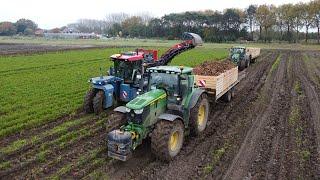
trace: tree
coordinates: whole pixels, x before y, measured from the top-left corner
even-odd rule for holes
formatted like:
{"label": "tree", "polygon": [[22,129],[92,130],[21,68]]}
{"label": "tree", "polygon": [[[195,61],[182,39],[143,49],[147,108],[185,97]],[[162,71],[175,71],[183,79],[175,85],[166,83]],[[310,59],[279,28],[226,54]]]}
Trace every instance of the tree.
{"label": "tree", "polygon": [[312,13],[314,16],[314,27],[318,28],[317,29],[317,43],[320,44],[320,0],[316,0],[311,2]]}
{"label": "tree", "polygon": [[251,36],[251,40],[253,40],[253,27],[255,19],[257,8],[257,6],[255,5],[250,5],[246,10],[246,16],[248,24],[249,24]]}
{"label": "tree", "polygon": [[[265,30],[265,34],[264,39],[265,43],[269,37],[268,34],[268,29],[274,25],[276,21],[275,12],[275,6],[271,5],[260,5],[258,8],[256,13],[257,17],[256,16],[258,23],[259,21],[260,28],[260,30],[262,26]],[[260,37],[261,35],[261,29],[260,31]]]}
{"label": "tree", "polygon": [[301,3],[298,3],[293,6],[291,14],[292,14],[293,20],[293,25],[296,31],[296,42],[299,42],[299,32],[301,28],[303,28],[302,16],[303,12],[303,8],[301,7],[305,6]]}
{"label": "tree", "polygon": [[291,31],[293,26],[294,14],[293,14],[294,12],[293,8],[294,8],[292,4],[283,4],[283,5],[279,7],[280,11],[282,12],[282,16],[284,24],[286,27],[287,31],[286,36],[286,41],[287,39],[290,43],[292,40],[292,33]]}
{"label": "tree", "polygon": [[1,22],[0,25],[0,35],[3,36],[10,36],[16,34],[17,31],[16,28],[13,23],[9,22]]}
{"label": "tree", "polygon": [[276,17],[276,25],[278,29],[280,32],[280,41],[284,40],[283,39],[283,35],[284,25],[285,24],[284,19],[284,13],[282,7],[280,6],[281,7],[277,7],[275,11],[276,15],[275,13]]}
{"label": "tree", "polygon": [[302,13],[301,15],[302,21],[306,29],[305,40],[305,42],[308,42],[308,35],[309,29],[312,24],[314,16],[313,14],[312,7],[311,9],[312,4],[310,3],[306,4],[301,4]]}
{"label": "tree", "polygon": [[143,35],[146,33],[144,29],[144,26],[142,18],[137,16],[133,16],[129,18],[128,18],[122,22],[122,26],[124,31],[123,33],[126,35],[129,35],[135,37]]}
{"label": "tree", "polygon": [[15,24],[15,25],[17,28],[17,33],[22,33],[23,35],[25,31],[28,27],[30,29],[28,30],[27,31],[29,34],[31,30],[33,34],[34,30],[35,31],[38,26],[36,23],[31,20],[27,19],[19,19]]}

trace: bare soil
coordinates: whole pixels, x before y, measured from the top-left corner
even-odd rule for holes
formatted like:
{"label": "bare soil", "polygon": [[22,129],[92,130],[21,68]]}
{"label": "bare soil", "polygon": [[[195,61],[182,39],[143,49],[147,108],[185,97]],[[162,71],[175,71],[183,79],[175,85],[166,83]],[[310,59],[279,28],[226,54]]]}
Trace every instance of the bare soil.
{"label": "bare soil", "polygon": [[[53,141],[60,137],[54,136],[44,140],[21,151],[7,155],[1,155],[1,162],[13,162],[13,166],[6,169],[0,169],[0,179],[15,178],[19,179],[24,178],[36,179],[58,175],[62,178],[79,178],[92,179],[98,177],[113,179],[320,179],[320,88],[318,78],[320,52],[308,51],[303,52],[299,51],[265,50],[255,64],[251,64],[246,70],[246,77],[237,85],[234,99],[229,103],[218,102],[211,105],[211,111],[209,123],[204,133],[197,137],[187,137],[183,147],[178,156],[168,164],[157,160],[151,153],[149,138],[135,151],[132,158],[125,162],[109,159],[106,155],[105,142],[106,128],[95,125],[98,120],[105,117],[95,118],[91,121],[78,127],[70,128],[69,132],[78,131],[83,128],[92,129],[90,135],[84,137],[63,147],[52,145],[50,155],[43,161],[27,161],[33,159],[32,155],[27,155],[38,151],[42,143]],[[30,137],[54,127],[55,123],[45,126],[36,128],[18,135],[12,136],[7,139],[1,139],[1,146],[6,146],[16,140],[25,136]],[[57,119],[56,125],[78,118],[87,117],[80,113],[79,117]],[[89,157],[91,150],[99,150],[96,156],[84,160],[83,157]],[[280,57],[279,63],[275,62]],[[308,68],[310,65],[315,68]]]}

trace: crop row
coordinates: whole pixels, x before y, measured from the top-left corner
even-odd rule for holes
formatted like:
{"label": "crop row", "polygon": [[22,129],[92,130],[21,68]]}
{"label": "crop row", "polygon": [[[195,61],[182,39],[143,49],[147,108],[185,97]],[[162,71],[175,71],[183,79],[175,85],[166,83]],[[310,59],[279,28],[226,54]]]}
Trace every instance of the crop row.
{"label": "crop row", "polygon": [[[72,51],[28,56],[0,57],[1,76],[0,97],[0,138],[19,131],[40,125],[53,120],[64,114],[75,112],[81,106],[85,92],[89,89],[89,85],[87,82],[88,78],[100,75],[100,67],[103,67],[105,73],[107,68],[112,63],[106,59],[112,54],[125,50],[120,48],[112,48],[114,49],[76,51]],[[220,59],[226,56],[226,50],[222,49],[218,49],[214,50],[206,48],[197,48],[181,54],[173,60],[172,64],[178,65],[193,66],[200,63],[205,60],[216,59]],[[162,48],[161,53],[166,49]]]}

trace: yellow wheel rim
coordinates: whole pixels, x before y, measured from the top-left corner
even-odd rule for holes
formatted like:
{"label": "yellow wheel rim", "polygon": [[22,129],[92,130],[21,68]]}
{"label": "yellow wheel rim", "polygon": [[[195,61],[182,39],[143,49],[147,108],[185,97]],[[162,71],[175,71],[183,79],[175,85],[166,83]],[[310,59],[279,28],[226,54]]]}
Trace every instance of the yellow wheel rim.
{"label": "yellow wheel rim", "polygon": [[179,138],[179,134],[177,131],[175,132],[170,136],[169,143],[169,147],[171,151],[175,151],[178,147]]}
{"label": "yellow wheel rim", "polygon": [[201,127],[205,121],[205,106],[203,105],[201,105],[198,112],[198,126],[200,126]]}

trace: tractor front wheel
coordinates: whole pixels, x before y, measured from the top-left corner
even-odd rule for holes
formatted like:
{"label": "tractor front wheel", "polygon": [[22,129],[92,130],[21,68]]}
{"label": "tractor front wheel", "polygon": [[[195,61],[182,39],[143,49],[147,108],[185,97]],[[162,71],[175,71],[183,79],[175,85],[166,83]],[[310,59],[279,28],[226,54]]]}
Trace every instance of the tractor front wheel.
{"label": "tractor front wheel", "polygon": [[101,90],[97,92],[93,99],[93,109],[95,114],[101,114],[99,113],[103,112],[104,108],[104,104],[105,96],[104,91],[101,91]]}
{"label": "tractor front wheel", "polygon": [[87,93],[84,99],[84,112],[87,113],[92,113],[94,112],[93,105],[93,99],[96,93],[96,90],[94,89],[90,89]]}
{"label": "tractor front wheel", "polygon": [[206,94],[202,94],[199,98],[195,106],[191,109],[190,116],[190,128],[191,134],[196,136],[203,132],[206,127],[208,119],[209,113],[209,102]]}
{"label": "tractor front wheel", "polygon": [[123,125],[126,123],[126,117],[124,113],[117,112],[113,112],[108,118],[106,124],[106,130],[107,132],[111,132],[113,130],[118,129]]}
{"label": "tractor front wheel", "polygon": [[184,139],[184,127],[183,123],[179,120],[176,120],[172,122],[170,121],[166,121],[162,120],[157,123],[155,128],[151,136],[151,149],[153,154],[159,159],[167,162],[173,159],[180,151],[182,147]]}

